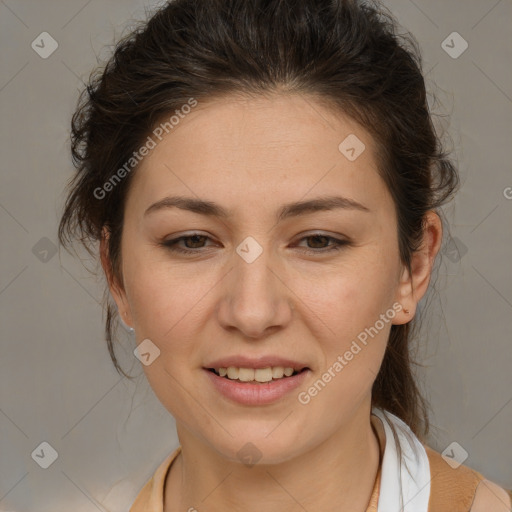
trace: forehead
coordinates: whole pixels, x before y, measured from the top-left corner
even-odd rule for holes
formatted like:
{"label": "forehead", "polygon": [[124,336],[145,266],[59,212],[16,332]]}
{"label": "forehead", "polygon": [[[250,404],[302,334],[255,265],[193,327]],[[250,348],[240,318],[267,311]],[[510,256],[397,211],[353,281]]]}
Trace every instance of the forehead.
{"label": "forehead", "polygon": [[[374,140],[364,128],[344,114],[319,103],[312,97],[294,94],[278,94],[266,97],[226,97],[199,103],[172,128],[142,161],[134,176],[131,189],[138,191],[135,195],[140,207],[167,195],[179,193],[204,198],[218,197],[225,202],[251,205],[266,204],[273,198],[280,203],[298,200],[309,194],[314,196],[338,193],[360,202],[389,200],[385,185],[377,170]],[[346,151],[352,147],[356,150],[356,159],[346,157],[354,154]]]}

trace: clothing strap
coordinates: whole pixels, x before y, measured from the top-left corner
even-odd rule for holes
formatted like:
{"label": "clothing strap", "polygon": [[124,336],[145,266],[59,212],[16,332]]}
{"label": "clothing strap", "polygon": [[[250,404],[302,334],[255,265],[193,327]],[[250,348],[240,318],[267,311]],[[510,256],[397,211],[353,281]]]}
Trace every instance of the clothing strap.
{"label": "clothing strap", "polygon": [[429,460],[424,447],[406,424],[393,414],[375,407],[372,410],[372,421],[380,422],[385,434],[385,449],[382,464],[382,471],[379,500],[377,512],[428,512],[428,506],[431,488],[430,483],[431,478]]}
{"label": "clothing strap", "polygon": [[380,493],[380,489],[382,466],[382,462],[385,446],[385,434],[383,430],[382,425],[379,420],[375,421],[375,417],[371,417],[371,427],[373,431],[378,442],[379,448],[379,462],[378,469],[374,485],[370,499],[367,507],[366,512],[378,512],[378,502]]}
{"label": "clothing strap", "polygon": [[480,483],[484,478],[480,473],[465,466],[461,465],[454,469],[445,461],[441,455],[428,447],[425,448],[429,459],[431,471],[431,494],[428,512],[469,512],[474,500],[477,488]]}
{"label": "clothing strap", "polygon": [[372,493],[366,512],[378,512],[378,502],[380,489],[381,473],[381,468],[379,465],[379,469],[377,475]]}

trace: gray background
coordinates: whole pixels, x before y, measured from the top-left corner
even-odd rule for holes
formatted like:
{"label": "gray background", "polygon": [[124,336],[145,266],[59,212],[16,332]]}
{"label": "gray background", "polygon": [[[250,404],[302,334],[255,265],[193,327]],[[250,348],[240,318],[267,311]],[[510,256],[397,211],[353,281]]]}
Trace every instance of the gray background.
{"label": "gray background", "polygon": [[[103,337],[102,299],[103,283],[66,252],[52,254],[66,183],[73,172],[69,156],[68,129],[78,92],[97,60],[109,54],[107,46],[121,35],[131,20],[141,18],[158,4],[134,0],[46,1],[1,0],[0,5],[0,34],[2,49],[0,76],[1,160],[0,217],[1,241],[0,291],[1,349],[0,365],[0,511],[60,511],[72,504],[74,512],[126,511],[140,489],[166,455],[177,446],[174,421],[152,393],[132,352],[134,344],[126,332],[119,355],[124,368],[141,376],[135,383],[120,378],[111,364]],[[463,185],[455,201],[444,209],[452,231],[446,235],[434,292],[421,305],[420,315],[424,318],[421,351],[423,387],[431,402],[433,427],[429,443],[441,452],[455,440],[469,453],[466,463],[502,485],[512,488],[511,426],[512,422],[512,288],[511,255],[512,195],[511,151],[512,101],[511,59],[512,1],[396,0],[385,2],[401,23],[417,37],[423,52],[428,85],[441,101],[433,110],[452,116],[441,119],[458,161]],[[58,42],[58,49],[45,60],[30,47],[33,40],[45,30]],[[47,469],[42,469],[30,455],[45,440],[58,452],[58,459]],[[440,45],[455,30],[470,44],[459,58],[451,58]],[[89,269],[99,269],[96,263],[82,255]]]}

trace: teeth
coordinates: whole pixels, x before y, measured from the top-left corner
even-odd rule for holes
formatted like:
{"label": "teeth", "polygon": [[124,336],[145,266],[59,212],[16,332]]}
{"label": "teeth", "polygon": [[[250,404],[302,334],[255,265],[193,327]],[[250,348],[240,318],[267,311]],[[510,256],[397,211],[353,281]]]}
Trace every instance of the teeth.
{"label": "teeth", "polygon": [[280,379],[284,377],[288,377],[294,374],[295,370],[290,367],[285,368],[278,366],[276,367],[269,367],[261,369],[241,368],[234,367],[222,368],[214,368],[215,372],[222,377],[226,377],[232,380],[238,380],[242,382],[252,382],[254,381],[262,383],[269,382],[275,379]]}

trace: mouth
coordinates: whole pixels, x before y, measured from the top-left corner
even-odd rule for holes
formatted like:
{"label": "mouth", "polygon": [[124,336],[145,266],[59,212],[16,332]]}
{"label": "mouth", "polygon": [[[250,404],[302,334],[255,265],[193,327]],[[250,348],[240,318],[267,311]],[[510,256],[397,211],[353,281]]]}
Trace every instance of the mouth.
{"label": "mouth", "polygon": [[228,367],[210,368],[204,367],[204,373],[213,389],[229,401],[248,406],[264,406],[289,398],[293,391],[305,384],[311,372],[308,367],[297,368],[285,367],[248,368]]}

